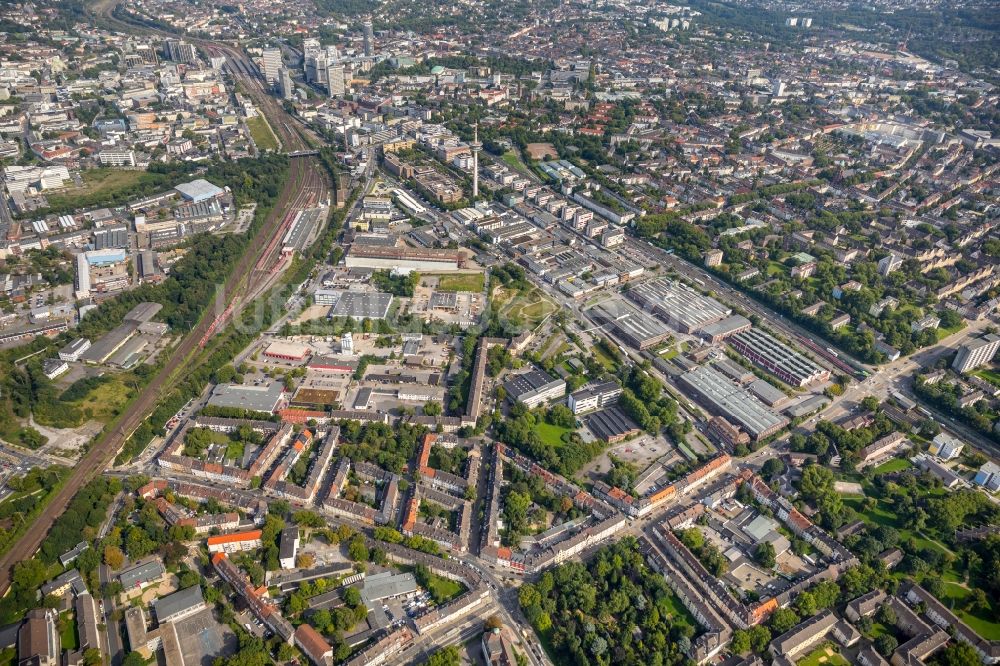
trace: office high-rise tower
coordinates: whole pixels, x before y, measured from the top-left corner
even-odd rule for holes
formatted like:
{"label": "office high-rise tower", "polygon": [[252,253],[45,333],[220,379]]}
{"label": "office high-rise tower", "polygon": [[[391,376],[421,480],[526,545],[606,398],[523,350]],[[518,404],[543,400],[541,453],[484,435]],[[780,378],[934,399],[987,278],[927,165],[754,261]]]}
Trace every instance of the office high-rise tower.
{"label": "office high-rise tower", "polygon": [[287,100],[292,100],[294,96],[294,85],[292,80],[290,71],[286,68],[282,67],[280,70],[279,79],[279,87],[282,99]]}
{"label": "office high-rise tower", "polygon": [[280,48],[264,48],[262,54],[262,66],[265,79],[272,85],[278,82],[279,77],[279,73],[282,67],[282,57]]}
{"label": "office high-rise tower", "polygon": [[346,85],[347,77],[344,65],[334,65],[328,67],[327,71],[328,81],[328,90],[330,97],[343,97],[346,93]]}
{"label": "office high-rise tower", "polygon": [[371,20],[365,20],[363,24],[363,52],[366,57],[370,57],[374,54],[373,33],[373,26]]}

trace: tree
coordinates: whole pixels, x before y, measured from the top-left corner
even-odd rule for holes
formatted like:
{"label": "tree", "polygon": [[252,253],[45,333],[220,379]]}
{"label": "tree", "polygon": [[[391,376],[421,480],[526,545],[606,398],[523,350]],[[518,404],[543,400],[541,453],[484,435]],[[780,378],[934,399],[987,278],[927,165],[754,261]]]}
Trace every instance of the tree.
{"label": "tree", "polygon": [[747,631],[743,630],[736,630],[733,633],[730,645],[730,649],[734,654],[743,655],[747,654],[751,648],[750,637]]}
{"label": "tree", "polygon": [[442,408],[441,403],[434,401],[428,401],[423,407],[423,414],[429,416],[436,416],[442,414]]}
{"label": "tree", "polygon": [[146,660],[137,652],[133,651],[126,655],[122,663],[123,666],[146,666]]}
{"label": "tree", "polygon": [[803,470],[802,477],[800,481],[800,490],[802,494],[806,499],[815,500],[827,494],[832,491],[834,480],[833,472],[828,468],[818,465],[810,465]]}
{"label": "tree", "polygon": [[345,604],[353,608],[358,606],[361,604],[362,600],[360,591],[355,587],[348,586],[344,591],[343,598]]}
{"label": "tree", "polygon": [[532,606],[539,604],[541,597],[536,587],[530,583],[524,583],[519,590],[519,603],[522,609],[526,609]]}
{"label": "tree", "polygon": [[935,661],[942,666],[981,666],[982,662],[973,647],[964,641],[954,641],[950,645],[940,652]]}
{"label": "tree", "polygon": [[754,554],[754,559],[762,566],[769,569],[773,568],[775,566],[776,558],[775,548],[771,542],[765,541],[759,543],[755,549]]}
{"label": "tree", "polygon": [[434,652],[429,658],[426,663],[430,666],[459,666],[460,662],[460,655],[457,646],[451,645]]}
{"label": "tree", "polygon": [[878,398],[874,396],[867,396],[860,402],[863,408],[870,412],[876,412],[880,404]]}
{"label": "tree", "polygon": [[769,623],[772,631],[777,634],[782,634],[798,624],[800,620],[799,616],[792,610],[788,608],[779,608],[772,615]]}
{"label": "tree", "polygon": [[537,632],[543,633],[549,630],[552,626],[552,622],[549,613],[542,611],[537,616],[535,619],[534,626]]}
{"label": "tree", "polygon": [[768,628],[762,625],[758,625],[751,628],[749,632],[751,646],[754,652],[762,653],[766,650],[768,645],[771,640],[772,634]]}
{"label": "tree", "polygon": [[125,557],[120,548],[112,545],[106,545],[104,551],[104,563],[113,570],[118,570],[123,566]]}
{"label": "tree", "polygon": [[498,615],[494,614],[487,619],[485,625],[485,629],[488,631],[496,629],[500,629],[503,625],[502,620]]}
{"label": "tree", "polygon": [[352,561],[359,562],[364,562],[368,560],[370,555],[363,536],[361,535],[355,535],[348,544],[348,556]]}
{"label": "tree", "polygon": [[595,636],[591,642],[590,647],[590,652],[596,656],[599,656],[605,653],[608,647],[607,640],[600,636]]}
{"label": "tree", "polygon": [[879,636],[874,640],[873,644],[877,652],[882,655],[888,657],[895,651],[898,646],[898,640],[892,635],[887,633]]}
{"label": "tree", "polygon": [[96,648],[87,648],[83,654],[83,660],[84,666],[102,666],[103,660],[100,650]]}
{"label": "tree", "polygon": [[565,405],[558,404],[551,407],[546,414],[546,421],[550,424],[569,429],[575,428],[576,422],[576,418],[572,411]]}
{"label": "tree", "polygon": [[778,458],[770,458],[763,463],[761,470],[761,474],[765,479],[770,480],[782,475],[786,470],[786,466],[784,462]]}
{"label": "tree", "polygon": [[315,556],[310,553],[302,553],[297,556],[296,561],[296,568],[307,569],[313,567],[315,563]]}
{"label": "tree", "polygon": [[986,594],[982,588],[975,588],[972,592],[967,603],[967,607],[970,611],[988,613],[990,610],[991,606]]}

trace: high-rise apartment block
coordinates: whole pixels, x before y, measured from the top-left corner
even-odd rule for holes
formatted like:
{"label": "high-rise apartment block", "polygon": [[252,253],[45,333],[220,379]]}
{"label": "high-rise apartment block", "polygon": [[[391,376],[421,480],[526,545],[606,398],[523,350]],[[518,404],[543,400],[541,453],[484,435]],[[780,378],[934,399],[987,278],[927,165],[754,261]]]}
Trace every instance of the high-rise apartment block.
{"label": "high-rise apartment block", "polygon": [[1000,347],[1000,336],[993,334],[989,334],[981,338],[964,343],[959,347],[958,352],[952,366],[956,372],[965,373],[991,362]]}

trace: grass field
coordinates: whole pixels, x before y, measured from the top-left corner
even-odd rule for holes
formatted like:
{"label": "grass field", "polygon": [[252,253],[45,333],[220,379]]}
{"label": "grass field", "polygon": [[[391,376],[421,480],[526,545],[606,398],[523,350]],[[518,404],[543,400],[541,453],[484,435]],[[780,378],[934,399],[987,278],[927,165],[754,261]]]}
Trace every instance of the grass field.
{"label": "grass field", "polygon": [[432,574],[428,586],[428,590],[439,605],[446,603],[455,598],[464,592],[465,587],[456,581]]}
{"label": "grass field", "polygon": [[937,340],[939,341],[959,331],[965,327],[964,322],[956,326],[948,328],[941,327],[936,330]]}
{"label": "grass field", "polygon": [[673,624],[678,623],[685,624],[695,629],[697,634],[699,626],[694,618],[689,611],[685,608],[676,595],[670,594],[665,601],[665,605],[669,608],[671,623]]}
{"label": "grass field", "polygon": [[165,180],[164,175],[149,173],[144,171],[107,168],[99,168],[81,171],[82,186],[69,188],[46,194],[46,198],[53,209],[75,204],[85,206],[106,199],[111,200],[116,193],[130,191],[146,183],[160,182]]}
{"label": "grass field", "polygon": [[613,359],[608,356],[599,346],[595,346],[591,351],[595,358],[608,370],[612,372],[617,371],[617,366]]}
{"label": "grass field", "polygon": [[832,643],[826,642],[802,659],[796,662],[797,666],[849,666],[850,662],[837,652],[835,647]]}
{"label": "grass field", "polygon": [[63,630],[59,633],[63,649],[72,651],[78,648],[78,642],[75,617],[73,613],[66,611],[60,615],[60,619],[64,626]]}
{"label": "grass field", "polygon": [[779,262],[775,261],[769,261],[766,272],[769,277],[772,277],[776,275],[782,275],[788,273],[788,268],[783,264]]}
{"label": "grass field", "polygon": [[912,467],[912,465],[908,459],[903,458],[899,459],[892,459],[875,467],[873,472],[876,476],[879,475],[898,472]]}
{"label": "grass field", "polygon": [[982,369],[972,373],[977,376],[997,386],[1000,386],[1000,372],[988,369]]}
{"label": "grass field", "polygon": [[83,187],[75,191],[82,196],[94,194],[102,194],[109,191],[130,187],[141,180],[144,172],[140,171],[114,169],[110,168],[98,168],[81,172]]}
{"label": "grass field", "polygon": [[964,607],[966,600],[971,594],[971,590],[957,583],[947,581],[944,585],[945,591],[940,600],[944,604],[952,609],[961,619],[986,640],[1000,640],[1000,609],[992,608],[987,612],[979,611],[975,614],[968,612]]}
{"label": "grass field", "polygon": [[570,430],[562,427],[543,422],[536,425],[536,431],[543,442],[550,444],[557,448],[565,445],[561,438],[564,433],[570,432]]}
{"label": "grass field", "polygon": [[126,386],[119,376],[112,381],[105,382],[95,388],[84,398],[75,404],[82,410],[89,410],[90,417],[103,422],[108,422],[118,415],[130,398],[130,387]]}
{"label": "grass field", "polygon": [[438,283],[437,290],[447,292],[470,292],[475,293],[482,292],[484,285],[484,274],[480,272],[475,273],[463,273],[442,275],[438,276]]}
{"label": "grass field", "polygon": [[263,116],[258,115],[252,118],[248,118],[246,123],[254,142],[260,151],[270,150],[274,151],[278,150],[279,146],[278,140],[269,126]]}
{"label": "grass field", "polygon": [[501,156],[501,160],[509,167],[514,170],[521,173],[530,173],[529,169],[522,161],[517,153],[513,151],[507,151]]}

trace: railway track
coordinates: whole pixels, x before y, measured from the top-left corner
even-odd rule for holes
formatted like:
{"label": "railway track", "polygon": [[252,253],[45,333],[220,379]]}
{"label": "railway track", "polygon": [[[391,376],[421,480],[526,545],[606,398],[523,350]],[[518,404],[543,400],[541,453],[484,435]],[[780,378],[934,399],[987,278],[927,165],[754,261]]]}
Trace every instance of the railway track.
{"label": "railway track", "polygon": [[[73,497],[89,481],[107,469],[129,437],[150,415],[163,394],[169,392],[202,345],[235,316],[260,292],[265,273],[253,270],[260,265],[269,266],[274,256],[274,238],[280,243],[285,215],[310,194],[304,183],[325,188],[325,175],[316,157],[292,157],[289,176],[270,214],[236,264],[225,283],[224,292],[228,304],[223,319],[204,316],[171,352],[169,360],[132,402],[114,424],[91,448],[71,471],[64,484],[16,543],[0,557],[0,595],[10,587],[14,565],[34,555],[57,518],[65,511]],[[311,147],[305,133],[274,99],[267,95],[257,78],[245,68],[240,78],[252,86],[254,103],[267,115],[287,150],[305,150]],[[112,22],[132,31],[137,28],[114,17],[112,2],[103,2],[96,6]],[[248,67],[244,57],[230,47],[218,47],[230,58],[235,57]],[[203,48],[212,48],[218,45],[192,39]],[[141,26],[140,31],[166,35]]]}

